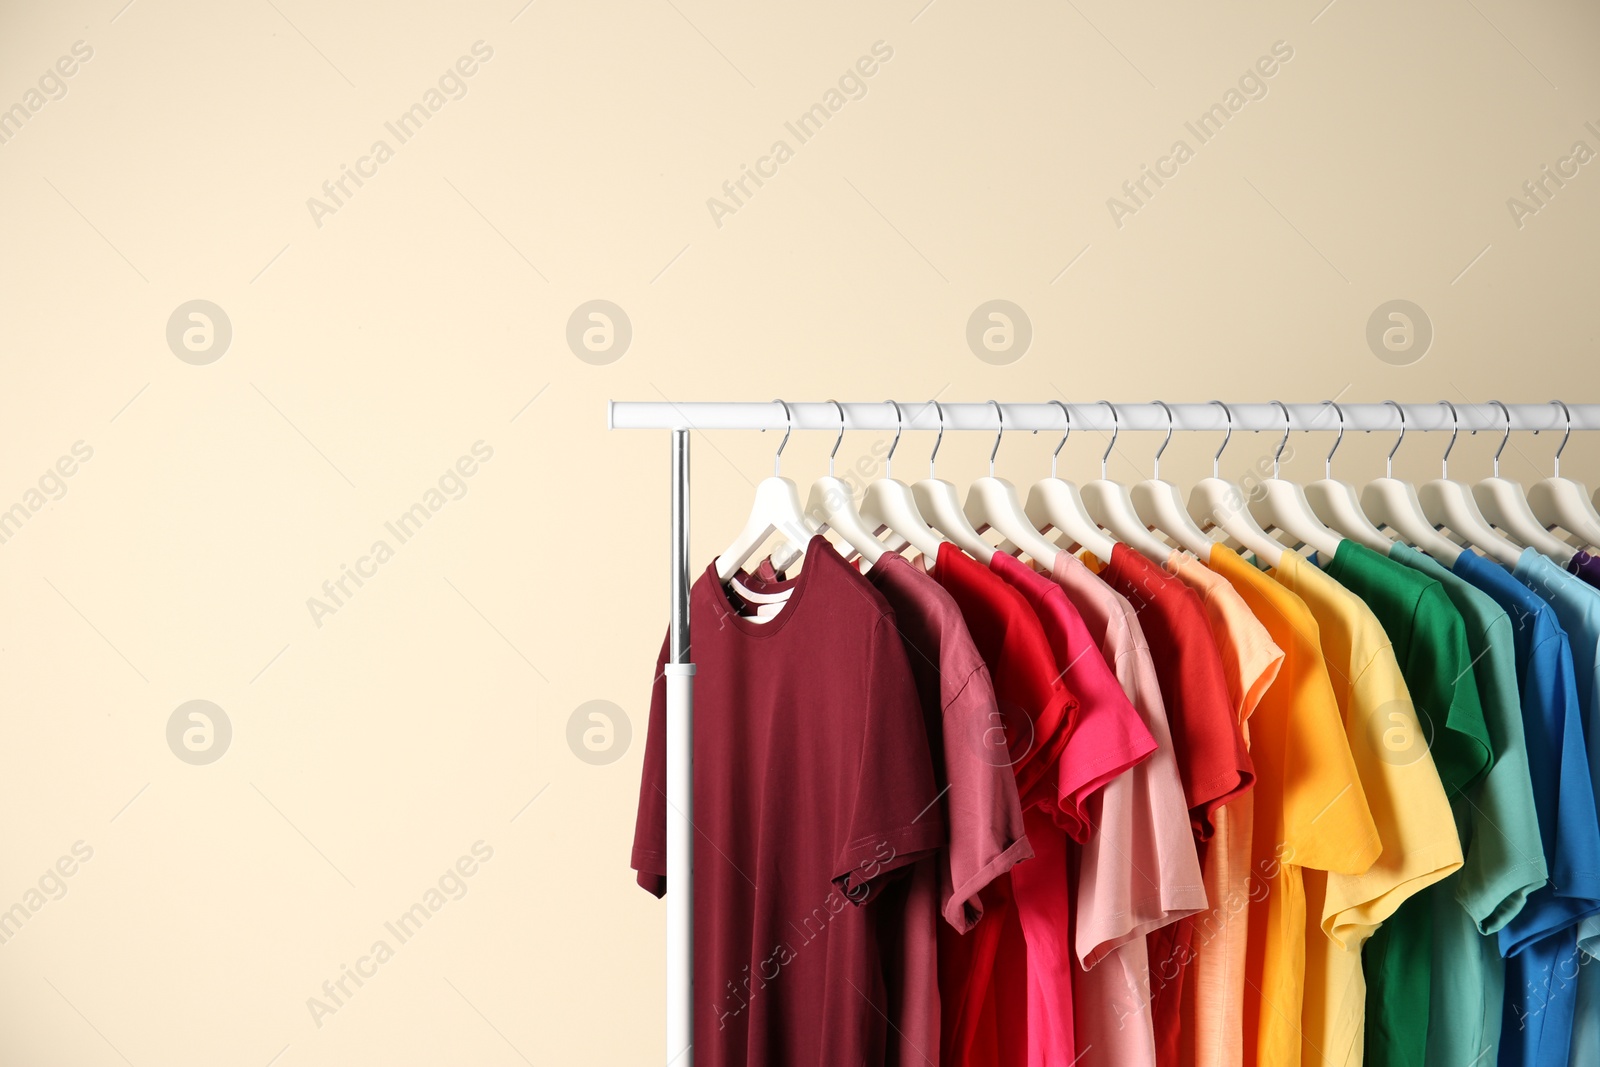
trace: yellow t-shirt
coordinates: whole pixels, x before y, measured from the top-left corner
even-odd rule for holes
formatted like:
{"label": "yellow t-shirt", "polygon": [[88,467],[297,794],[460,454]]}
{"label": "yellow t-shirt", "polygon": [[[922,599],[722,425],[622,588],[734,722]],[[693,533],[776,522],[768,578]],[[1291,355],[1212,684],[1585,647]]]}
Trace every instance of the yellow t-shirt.
{"label": "yellow t-shirt", "polygon": [[1243,1053],[1246,1067],[1299,1067],[1302,1053],[1301,1025],[1306,963],[1307,911],[1301,870],[1321,881],[1321,871],[1354,876],[1366,871],[1380,855],[1380,841],[1350,749],[1322,650],[1317,622],[1303,600],[1223,546],[1212,548],[1208,565],[1232,584],[1284,654],[1278,676],[1262,695],[1250,720],[1251,753],[1256,773],[1250,867],[1245,873],[1249,890]]}
{"label": "yellow t-shirt", "polygon": [[1316,619],[1348,741],[1382,845],[1381,856],[1363,873],[1307,874],[1305,888],[1309,907],[1303,1028],[1305,1060],[1337,1067],[1362,1063],[1366,992],[1360,952],[1365,941],[1407,898],[1460,868],[1463,858],[1450,806],[1427,747],[1385,745],[1386,737],[1424,737],[1389,638],[1367,605],[1314,565],[1288,551],[1272,576],[1301,598]]}

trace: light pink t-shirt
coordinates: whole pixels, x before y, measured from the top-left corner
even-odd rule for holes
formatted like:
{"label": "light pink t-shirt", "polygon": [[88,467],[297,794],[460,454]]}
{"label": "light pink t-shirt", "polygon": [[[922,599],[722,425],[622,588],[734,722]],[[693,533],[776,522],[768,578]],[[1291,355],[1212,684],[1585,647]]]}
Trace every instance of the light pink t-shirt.
{"label": "light pink t-shirt", "polygon": [[1101,1064],[1149,1067],[1155,1063],[1146,934],[1204,909],[1206,903],[1186,800],[1153,661],[1133,606],[1069,553],[1058,555],[1052,574],[1079,613],[1101,655],[1158,746],[1149,759],[1107,784],[1096,799],[1095,830],[1078,852],[1075,943],[1080,967],[1075,976],[1079,1067]]}
{"label": "light pink t-shirt", "polygon": [[[1250,864],[1254,793],[1250,790],[1216,811],[1215,831],[1202,866],[1210,909],[1195,921],[1192,949],[1196,955],[1183,990],[1181,1060],[1199,1067],[1240,1067],[1244,1059],[1242,1026],[1248,922]],[[1219,652],[1241,731],[1248,744],[1248,718],[1280,670],[1285,655],[1230,582],[1189,554],[1174,551],[1166,567],[1200,596]]]}
{"label": "light pink t-shirt", "polygon": [[[1042,802],[1029,812],[1029,835],[1037,843],[1044,836],[1034,831],[1036,815],[1047,811],[1075,842],[1093,839],[1099,790],[1151,755],[1158,743],[1112,673],[1090,631],[1059,586],[1009,555],[997,552],[989,566],[1023,595],[1040,620],[1066,684],[1079,698],[1079,706],[1057,766],[1054,810]],[[1067,892],[1067,870],[1042,885],[1050,895],[1035,890],[1028,863],[1015,870],[1013,883],[1028,944],[1029,1008],[1028,1062],[1033,1067],[1074,1062],[1085,1042],[1078,1032],[1080,1010],[1095,1010],[1095,1006],[1080,1006],[1075,993],[1071,904]],[[1052,1019],[1066,1003],[1071,1005],[1071,1027],[1050,1025],[1036,1033],[1035,1018]],[[1052,861],[1066,867],[1069,855],[1066,843]]]}

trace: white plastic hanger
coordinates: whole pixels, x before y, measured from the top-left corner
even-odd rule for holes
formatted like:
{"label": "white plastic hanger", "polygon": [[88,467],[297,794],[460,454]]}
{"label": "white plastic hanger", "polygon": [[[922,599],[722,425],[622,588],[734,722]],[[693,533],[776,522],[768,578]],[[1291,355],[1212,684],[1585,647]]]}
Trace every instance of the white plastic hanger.
{"label": "white plastic hanger", "polygon": [[1164,401],[1152,401],[1162,408],[1168,419],[1167,435],[1155,453],[1152,478],[1137,483],[1130,491],[1131,500],[1141,523],[1170,538],[1202,560],[1208,559],[1213,542],[1197,525],[1187,511],[1178,488],[1171,483],[1160,479],[1159,466],[1161,457],[1173,435],[1173,419],[1171,410]]}
{"label": "white plastic hanger", "polygon": [[1222,408],[1228,420],[1226,436],[1213,458],[1213,476],[1199,481],[1192,490],[1188,502],[1189,514],[1203,530],[1221,529],[1228,539],[1223,542],[1232,548],[1248,550],[1269,567],[1279,566],[1286,548],[1262,530],[1247,509],[1245,493],[1237,486],[1219,477],[1220,457],[1230,441],[1233,430],[1231,411],[1223,402],[1214,400],[1210,402]]}
{"label": "white plastic hanger", "polygon": [[1425,513],[1414,485],[1392,478],[1392,461],[1406,434],[1404,408],[1394,401],[1384,401],[1397,409],[1401,423],[1400,434],[1386,458],[1386,476],[1368,483],[1362,493],[1361,502],[1364,512],[1378,527],[1391,529],[1400,539],[1433,556],[1446,566],[1452,566],[1464,548],[1438,532]]}
{"label": "white plastic hanger", "polygon": [[996,401],[989,400],[997,415],[997,433],[989,459],[989,475],[972,482],[966,499],[965,514],[979,533],[991,528],[1007,538],[1000,550],[1019,549],[1046,568],[1051,567],[1060,550],[1041,534],[1025,513],[1015,488],[1009,481],[994,477],[995,458],[1004,432],[1003,410]]}
{"label": "white plastic hanger", "polygon": [[792,432],[792,412],[783,400],[775,400],[783,407],[787,422],[786,432],[774,458],[774,474],[757,485],[752,510],[745,526],[729,547],[716,558],[715,568],[721,581],[728,582],[774,532],[784,537],[792,551],[777,570],[783,571],[803,552],[814,533],[803,512],[795,483],[781,476],[781,455]]}
{"label": "white plastic hanger", "polygon": [[814,483],[806,504],[806,515],[820,532],[832,529],[871,566],[888,550],[864,523],[853,502],[853,492],[849,485],[834,475],[835,458],[845,433],[845,416],[842,406],[835,400],[829,399],[839,414],[839,432],[829,456],[828,474]]}
{"label": "white plastic hanger", "polygon": [[1448,479],[1448,458],[1456,439],[1459,423],[1453,404],[1448,401],[1440,401],[1450,410],[1453,424],[1451,441],[1445,452],[1442,463],[1442,476],[1419,487],[1417,493],[1424,514],[1432,525],[1450,539],[1469,544],[1507,566],[1514,566],[1522,550],[1493,528],[1482,514],[1467,484]]}
{"label": "white plastic hanger", "polygon": [[1480,480],[1472,490],[1473,496],[1483,514],[1490,524],[1516,541],[1535,549],[1563,566],[1573,556],[1572,546],[1551,534],[1535,515],[1521,485],[1513,480],[1500,478],[1498,461],[1512,430],[1509,411],[1501,401],[1491,399],[1490,403],[1499,407],[1506,418],[1505,433],[1494,457],[1494,473],[1492,477]]}
{"label": "white plastic hanger", "polygon": [[1552,400],[1551,404],[1561,407],[1565,421],[1565,433],[1555,453],[1553,476],[1534,483],[1528,490],[1528,502],[1534,514],[1547,529],[1566,531],[1567,541],[1575,548],[1586,548],[1593,552],[1600,551],[1600,516],[1591,500],[1589,490],[1583,484],[1561,477],[1560,458],[1570,436],[1571,424],[1570,411],[1562,400]]}
{"label": "white plastic hanger", "polygon": [[1275,399],[1272,404],[1280,408],[1285,418],[1284,434],[1274,454],[1272,479],[1262,479],[1260,494],[1252,494],[1250,508],[1252,515],[1269,534],[1276,530],[1295,540],[1294,548],[1305,546],[1315,551],[1324,564],[1333,558],[1343,537],[1323,524],[1312,510],[1304,492],[1298,484],[1279,478],[1280,458],[1290,436],[1291,418],[1286,405]]}
{"label": "white plastic hanger", "polygon": [[935,478],[935,461],[944,430],[942,407],[937,401],[930,401],[937,411],[940,423],[938,436],[929,460],[929,477],[914,484],[912,490],[918,509],[936,530],[980,562],[988,564],[995,551],[995,547],[984,540],[967,519],[962,509],[956,487],[952,483]]}
{"label": "white plastic hanger", "polygon": [[1101,477],[1084,485],[1081,496],[1088,513],[1094,521],[1121,541],[1158,564],[1165,564],[1171,555],[1172,547],[1150,532],[1135,508],[1127,488],[1106,478],[1107,463],[1120,431],[1120,422],[1114,405],[1106,401],[1099,401],[1111,411],[1113,422],[1113,433],[1101,460]]}
{"label": "white plastic hanger", "polygon": [[1332,407],[1339,419],[1339,433],[1325,460],[1325,477],[1306,486],[1304,492],[1311,508],[1323,522],[1346,537],[1374,551],[1387,555],[1394,542],[1374,525],[1362,509],[1356,489],[1350,483],[1334,480],[1331,475],[1331,460],[1341,443],[1345,428],[1342,410],[1336,402],[1330,400],[1323,403]]}
{"label": "white plastic hanger", "polygon": [[1041,531],[1058,530],[1062,536],[1062,548],[1067,551],[1087,550],[1103,561],[1110,561],[1115,542],[1090,518],[1076,484],[1057,478],[1057,459],[1071,432],[1070,411],[1061,400],[1050,400],[1061,409],[1067,424],[1063,437],[1052,454],[1050,477],[1039,481],[1031,489],[1024,510],[1032,525]]}
{"label": "white plastic hanger", "polygon": [[939,546],[945,539],[928,525],[918,509],[910,488],[892,477],[892,460],[904,428],[903,414],[898,403],[892,400],[884,402],[893,406],[897,416],[897,428],[895,437],[885,458],[885,476],[868,485],[859,510],[864,524],[876,530],[876,537],[888,532],[885,548],[898,552],[908,544],[923,555],[930,564],[936,558]]}

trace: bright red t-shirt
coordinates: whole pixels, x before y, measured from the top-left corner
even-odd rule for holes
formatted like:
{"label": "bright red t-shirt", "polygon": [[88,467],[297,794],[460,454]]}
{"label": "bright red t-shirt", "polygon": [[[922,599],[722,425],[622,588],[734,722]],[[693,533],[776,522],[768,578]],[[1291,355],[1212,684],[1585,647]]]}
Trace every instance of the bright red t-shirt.
{"label": "bright red t-shirt", "polygon": [[[1211,631],[1203,603],[1187,584],[1126,545],[1118,543],[1099,576],[1130,601],[1136,610],[1154,660],[1195,836],[1200,843],[1212,836],[1214,811],[1249,788],[1254,780],[1254,770],[1228,691],[1225,669]],[[1151,1003],[1158,1063],[1163,1067],[1179,1063],[1180,999],[1187,965],[1192,958],[1193,921],[1190,917],[1149,934],[1148,946],[1153,988]]]}
{"label": "bright red t-shirt", "polygon": [[[1023,596],[988,569],[947,543],[942,544],[931,572],[958,605],[993,681],[1005,744],[1001,752],[991,730],[971,743],[1012,763],[1025,804],[1034,787],[1044,782],[1054,796],[1053,772],[1079,704],[1063,679],[1041,624]],[[1065,883],[1065,840],[1050,818],[1036,811],[1024,817],[1036,856],[984,890],[985,917],[970,933],[960,937],[946,927],[940,927],[940,987],[944,1025],[941,1060],[946,1067],[990,1067],[997,1064],[1020,1065],[1026,1061],[1028,984],[1025,936],[1011,899],[1014,879],[1036,864],[1058,870]]]}
{"label": "bright red t-shirt", "polygon": [[[878,592],[821,537],[812,539],[784,607],[764,623],[745,617],[709,567],[690,591],[694,663],[695,987],[696,1062],[716,1067],[787,1067],[791,1065],[883,1063],[887,1044],[887,1000],[879,925],[896,917],[882,914],[876,900],[890,876],[942,846],[945,835],[921,705],[893,612]],[[659,668],[651,704],[632,860],[641,885],[658,895],[666,891],[665,684]]]}

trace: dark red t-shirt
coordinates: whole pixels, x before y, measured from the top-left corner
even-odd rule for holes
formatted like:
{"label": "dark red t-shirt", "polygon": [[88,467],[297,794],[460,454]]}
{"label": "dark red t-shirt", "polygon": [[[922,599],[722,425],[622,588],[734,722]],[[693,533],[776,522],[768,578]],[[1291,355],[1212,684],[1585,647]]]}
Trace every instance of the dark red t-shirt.
{"label": "dark red t-shirt", "polygon": [[[1099,575],[1133,604],[1152,654],[1172,736],[1173,745],[1197,842],[1207,841],[1215,830],[1212,817],[1217,809],[1252,786],[1254,769],[1233,708],[1220,653],[1216,646],[1203,603],[1186,583],[1120,542]],[[1148,950],[1153,985],[1151,1003],[1158,1063],[1165,1067],[1178,1063],[1182,988],[1192,953],[1194,920],[1191,916],[1148,934]]]}
{"label": "dark red t-shirt", "polygon": [[[885,979],[879,945],[877,892],[888,876],[941,846],[944,830],[917,691],[892,611],[879,593],[821,537],[812,540],[784,608],[766,622],[744,618],[710,567],[690,591],[694,665],[695,997],[696,1061],[709,1067],[790,1067],[883,1062],[887,1040]],[[665,686],[659,670],[651,705],[632,861],[641,885],[658,895],[666,891]]]}

